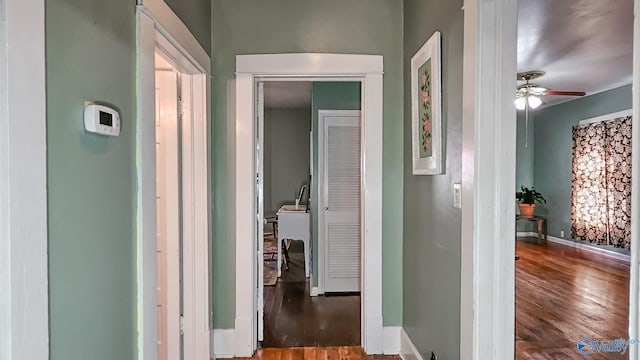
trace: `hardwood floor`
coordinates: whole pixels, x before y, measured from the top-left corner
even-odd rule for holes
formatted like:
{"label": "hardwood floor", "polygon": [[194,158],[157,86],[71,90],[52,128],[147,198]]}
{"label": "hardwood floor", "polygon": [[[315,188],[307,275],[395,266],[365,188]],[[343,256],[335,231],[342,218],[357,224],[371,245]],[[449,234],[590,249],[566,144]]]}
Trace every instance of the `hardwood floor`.
{"label": "hardwood floor", "polygon": [[236,358],[243,360],[363,360],[367,359],[376,360],[400,360],[399,356],[370,355],[368,356],[363,353],[359,346],[347,346],[343,347],[325,347],[321,348],[317,347],[293,348],[281,349],[270,348],[264,349],[259,349],[253,357],[249,358]]}
{"label": "hardwood floor", "polygon": [[360,295],[344,295],[309,297],[309,283],[304,274],[304,260],[302,242],[293,242],[289,251],[291,259],[290,270],[282,272],[282,276],[275,286],[268,286],[264,288],[264,300],[265,308],[263,348],[316,347],[360,345]]}
{"label": "hardwood floor", "polygon": [[[536,244],[534,237],[516,242],[516,254],[521,257],[516,262],[515,282],[516,286],[516,359],[585,359],[584,355],[577,351],[577,341],[584,336],[601,340],[628,339],[629,264],[623,261],[597,254],[552,243]],[[628,355],[594,352],[586,357],[590,359],[626,359]]]}

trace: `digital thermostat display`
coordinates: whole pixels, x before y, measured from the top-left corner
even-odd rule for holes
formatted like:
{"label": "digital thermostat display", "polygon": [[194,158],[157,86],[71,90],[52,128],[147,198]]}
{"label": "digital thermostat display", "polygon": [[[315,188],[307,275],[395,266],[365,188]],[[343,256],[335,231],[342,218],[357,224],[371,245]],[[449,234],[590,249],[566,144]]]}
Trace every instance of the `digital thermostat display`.
{"label": "digital thermostat display", "polygon": [[119,136],[120,132],[120,117],[118,111],[115,109],[105,105],[93,104],[88,104],[85,106],[84,117],[84,126],[87,131],[108,136]]}
{"label": "digital thermostat display", "polygon": [[99,123],[102,125],[112,127],[113,125],[113,119],[112,115],[108,113],[103,111],[99,111]]}

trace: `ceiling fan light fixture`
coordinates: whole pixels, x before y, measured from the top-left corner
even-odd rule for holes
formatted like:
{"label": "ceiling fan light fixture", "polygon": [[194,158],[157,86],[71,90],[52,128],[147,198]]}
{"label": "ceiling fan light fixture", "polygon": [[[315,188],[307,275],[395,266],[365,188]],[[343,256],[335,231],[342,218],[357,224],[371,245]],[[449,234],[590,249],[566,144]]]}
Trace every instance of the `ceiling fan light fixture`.
{"label": "ceiling fan light fixture", "polygon": [[526,98],[522,97],[517,97],[514,101],[515,106],[517,110],[524,110],[526,106]]}
{"label": "ceiling fan light fixture", "polygon": [[542,100],[538,97],[533,95],[529,95],[527,98],[528,104],[531,109],[535,109],[542,105]]}

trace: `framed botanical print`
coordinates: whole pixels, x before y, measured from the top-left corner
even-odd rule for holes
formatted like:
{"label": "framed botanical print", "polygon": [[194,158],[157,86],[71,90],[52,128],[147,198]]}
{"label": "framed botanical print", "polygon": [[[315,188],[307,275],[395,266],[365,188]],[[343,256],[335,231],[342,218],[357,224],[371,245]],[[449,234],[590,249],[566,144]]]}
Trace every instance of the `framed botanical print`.
{"label": "framed botanical print", "polygon": [[444,173],[444,152],[442,132],[441,79],[441,34],[436,31],[430,38],[416,53],[411,60],[411,78],[412,140],[412,174],[417,175],[435,175]]}

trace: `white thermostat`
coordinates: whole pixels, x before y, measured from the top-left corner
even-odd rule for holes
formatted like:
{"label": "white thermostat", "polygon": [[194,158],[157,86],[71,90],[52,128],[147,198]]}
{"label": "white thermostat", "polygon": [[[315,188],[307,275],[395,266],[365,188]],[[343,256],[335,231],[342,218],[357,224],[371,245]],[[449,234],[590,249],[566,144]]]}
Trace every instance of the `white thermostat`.
{"label": "white thermostat", "polygon": [[121,124],[120,123],[120,117],[118,111],[108,106],[96,104],[88,104],[85,106],[84,117],[84,125],[86,130],[90,132],[111,136],[119,136]]}

